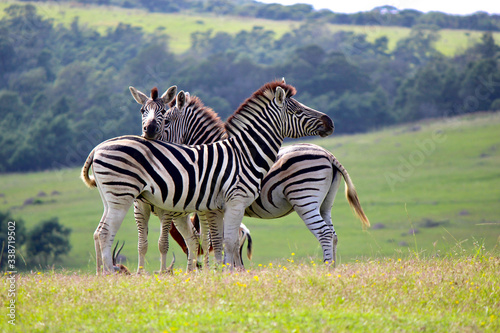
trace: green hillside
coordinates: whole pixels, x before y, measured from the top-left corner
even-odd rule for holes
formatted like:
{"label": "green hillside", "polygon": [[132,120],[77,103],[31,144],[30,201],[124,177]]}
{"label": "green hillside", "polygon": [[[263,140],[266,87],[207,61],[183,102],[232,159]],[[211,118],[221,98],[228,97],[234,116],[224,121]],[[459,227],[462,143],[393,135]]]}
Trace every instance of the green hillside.
{"label": "green hillside", "polygon": [[[280,21],[230,16],[222,16],[182,13],[171,14],[165,13],[152,13],[144,10],[105,6],[97,6],[66,3],[34,3],[42,17],[54,19],[55,23],[60,23],[69,27],[75,17],[79,17],[79,22],[97,30],[101,33],[105,33],[108,28],[116,27],[120,23],[141,27],[145,32],[150,33],[156,32],[169,35],[170,49],[175,53],[182,53],[189,49],[191,41],[190,37],[193,32],[203,32],[207,31],[236,33],[242,30],[250,31],[256,25],[275,32],[277,38],[294,28],[298,28],[302,22],[292,21]],[[397,41],[408,36],[411,29],[399,27],[340,25],[326,24],[332,33],[340,31],[352,31],[356,33],[367,35],[367,39],[370,43],[383,36],[387,36],[389,40],[388,46],[390,51],[395,48]],[[436,46],[437,50],[448,56],[464,50],[480,40],[482,32],[474,31],[443,29],[439,32],[441,37]],[[0,19],[5,15],[3,9],[11,5],[12,1],[0,3]],[[496,42],[500,44],[500,33],[494,33]]]}
{"label": "green hillside", "polygon": [[[372,224],[372,228],[365,232],[348,207],[341,185],[332,214],[334,226],[339,236],[339,257],[342,264],[362,258],[405,256],[415,251],[423,255],[447,255],[484,247],[488,250],[497,251],[500,232],[500,139],[500,112],[440,120],[432,120],[359,135],[333,137],[311,141],[331,150],[346,168],[355,184],[363,207]],[[14,217],[24,219],[29,229],[39,222],[57,216],[60,222],[73,230],[71,238],[73,248],[69,257],[65,258],[64,267],[93,271],[95,267],[93,235],[102,213],[102,205],[98,192],[86,188],[79,178],[78,168],[38,173],[0,175],[0,211],[10,210]],[[276,220],[245,219],[244,223],[250,228],[254,241],[253,266],[292,259],[305,259],[322,260],[321,248],[295,213],[287,217]],[[130,213],[120,228],[117,239],[126,241],[127,245],[123,252],[129,260],[129,265],[135,270],[137,256],[136,249],[137,233],[133,217]],[[156,218],[151,219],[147,270],[155,270],[159,267],[157,246],[159,224]],[[178,258],[179,267],[184,267],[185,260],[178,247],[172,247]]]}

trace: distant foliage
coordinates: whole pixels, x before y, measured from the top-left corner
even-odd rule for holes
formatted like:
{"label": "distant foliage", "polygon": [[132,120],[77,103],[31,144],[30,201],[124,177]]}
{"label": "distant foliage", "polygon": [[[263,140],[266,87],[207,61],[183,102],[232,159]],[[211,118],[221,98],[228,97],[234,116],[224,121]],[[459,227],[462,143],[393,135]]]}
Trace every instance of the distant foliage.
{"label": "distant foliage", "polygon": [[[233,13],[278,19],[297,19],[314,17],[314,20],[305,20],[278,39],[273,31],[256,26],[250,31],[242,31],[232,34],[211,31],[194,33],[191,38],[191,47],[185,54],[175,55],[168,49],[168,38],[157,34],[146,34],[140,28],[121,23],[102,35],[82,25],[76,18],[68,28],[41,17],[33,5],[12,5],[6,9],[7,14],[0,22],[0,172],[31,171],[80,166],[94,146],[107,139],[119,135],[140,133],[140,110],[128,91],[130,84],[145,92],[156,86],[161,90],[173,84],[198,96],[225,119],[253,92],[265,82],[283,77],[298,90],[298,99],[328,114],[334,119],[337,133],[361,132],[396,123],[480,111],[498,109],[500,92],[499,48],[490,32],[485,32],[480,42],[454,57],[445,57],[434,48],[439,28],[448,25],[464,26],[456,21],[468,18],[407,10],[401,11],[385,6],[371,12],[348,15],[313,10],[309,5],[279,6],[246,1],[172,1],[110,0],[97,3],[134,7],[150,6],[152,11],[176,11],[180,10],[211,11],[221,14]],[[348,32],[331,33],[325,26],[325,22],[353,24],[369,24],[400,25],[412,27],[410,35],[398,42],[394,50],[389,51],[387,36],[370,42],[365,35]],[[469,25],[486,26],[498,21],[498,16],[477,13]],[[433,19],[422,19],[431,14]]]}
{"label": "distant foliage", "polygon": [[[41,222],[30,230],[26,229],[24,221],[13,217],[9,212],[0,212],[0,270],[21,270],[32,267],[46,267],[60,261],[61,256],[68,254],[71,249],[70,239],[71,229],[63,226],[59,223],[58,218],[54,218]],[[12,257],[7,256],[13,253],[15,254],[15,262],[12,267],[8,267]]]}
{"label": "distant foliage", "polygon": [[[349,14],[333,12],[327,9],[316,10],[309,4],[282,5],[275,3],[268,4],[250,0],[133,0],[77,0],[76,2],[88,4],[120,6],[126,8],[139,8],[154,12],[178,12],[184,10],[188,10],[205,13],[213,13],[221,15],[235,15],[276,20],[293,20],[298,21],[313,20],[322,20],[335,24],[371,25],[413,27],[420,24],[434,25],[444,29],[460,29],[490,31],[500,31],[500,15],[483,12],[479,11],[469,15],[456,15],[433,11],[425,13],[412,9],[406,9],[400,10],[396,7],[387,5],[376,7],[368,11]],[[75,0],[59,0],[62,1],[75,2]]]}
{"label": "distant foliage", "polygon": [[69,237],[71,233],[71,229],[63,226],[59,223],[57,218],[53,218],[49,220],[41,222],[30,231],[27,242],[27,258],[31,266],[38,266],[44,268],[48,265],[57,263],[61,256],[67,254],[71,249]]}

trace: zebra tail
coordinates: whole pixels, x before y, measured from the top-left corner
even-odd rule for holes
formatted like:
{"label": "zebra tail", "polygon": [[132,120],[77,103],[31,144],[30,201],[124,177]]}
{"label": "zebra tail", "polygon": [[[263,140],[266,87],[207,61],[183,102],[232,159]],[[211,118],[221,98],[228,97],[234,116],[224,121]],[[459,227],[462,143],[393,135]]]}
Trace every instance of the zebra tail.
{"label": "zebra tail", "polygon": [[82,166],[81,174],[81,178],[86,185],[90,188],[96,187],[96,182],[94,177],[89,175],[89,171],[92,164],[95,150],[92,150],[88,157],[87,158],[83,167]]}
{"label": "zebra tail", "polygon": [[349,204],[355,214],[361,221],[363,225],[363,229],[370,227],[370,223],[362,208],[354,185],[347,171],[343,166],[338,160],[334,159],[333,163],[342,174],[344,178],[346,186],[345,191],[346,197]]}
{"label": "zebra tail", "polygon": [[247,240],[247,256],[250,261],[252,258],[252,254],[253,244],[249,229],[242,223],[241,222],[240,229],[241,234],[240,243],[240,257],[242,257],[241,255],[243,247],[245,240]]}
{"label": "zebra tail", "polygon": [[253,244],[252,239],[250,233],[248,233],[247,236],[247,256],[250,261],[252,258],[252,246]]}

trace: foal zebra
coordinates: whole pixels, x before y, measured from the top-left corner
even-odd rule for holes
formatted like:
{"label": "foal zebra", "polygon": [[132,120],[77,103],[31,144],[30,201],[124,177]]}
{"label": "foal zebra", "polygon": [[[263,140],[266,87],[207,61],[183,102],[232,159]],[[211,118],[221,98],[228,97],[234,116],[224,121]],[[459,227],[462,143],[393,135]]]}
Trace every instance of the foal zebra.
{"label": "foal zebra", "polygon": [[[239,245],[238,232],[246,208],[257,198],[261,182],[275,161],[284,137],[295,138],[310,135],[328,136],[333,132],[333,122],[329,117],[300,103],[292,98],[296,91],[292,86],[277,81],[265,84],[241,105],[225,124],[230,138],[210,144],[190,146],[148,140],[137,136],[122,136],[105,141],[91,151],[82,169],[82,178],[89,187],[94,181],[99,190],[104,207],[103,216],[94,234],[98,274],[102,267],[105,273],[112,271],[111,244],[133,200],[139,198],[158,208],[162,213],[171,217],[180,216],[190,212],[224,211],[223,225],[217,226],[224,231],[225,263],[233,267],[241,268],[241,259],[238,251]],[[196,258],[193,250],[189,248],[188,269],[193,269]],[[218,262],[222,261],[222,253],[216,251],[215,255]],[[94,179],[89,178],[89,169],[92,164]]]}
{"label": "foal zebra", "polygon": [[[342,177],[344,178],[346,186],[346,195],[348,202],[365,227],[369,227],[369,221],[362,209],[353,184],[346,170],[333,154],[321,147],[311,144],[296,144],[291,146],[280,149],[276,162],[262,181],[260,195],[245,211],[246,216],[264,219],[273,219],[287,215],[295,210],[322,246],[324,262],[335,264],[336,258],[337,236],[331,220],[331,211]],[[196,144],[209,143],[210,138],[218,140],[226,136],[224,124],[212,109],[205,106],[198,97],[190,96],[183,108],[170,108],[164,116],[165,120],[165,132],[162,139],[168,142],[184,144]]]}

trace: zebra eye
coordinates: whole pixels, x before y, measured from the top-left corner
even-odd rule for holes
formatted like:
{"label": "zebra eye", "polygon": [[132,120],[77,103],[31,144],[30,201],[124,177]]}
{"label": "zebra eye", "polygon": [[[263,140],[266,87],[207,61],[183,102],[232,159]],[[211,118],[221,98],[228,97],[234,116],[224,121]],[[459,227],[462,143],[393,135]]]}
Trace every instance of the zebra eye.
{"label": "zebra eye", "polygon": [[141,108],[140,110],[141,114],[144,114],[145,110],[146,109]]}
{"label": "zebra eye", "polygon": [[166,111],[167,110],[163,109],[160,111],[162,115],[165,115]]}

